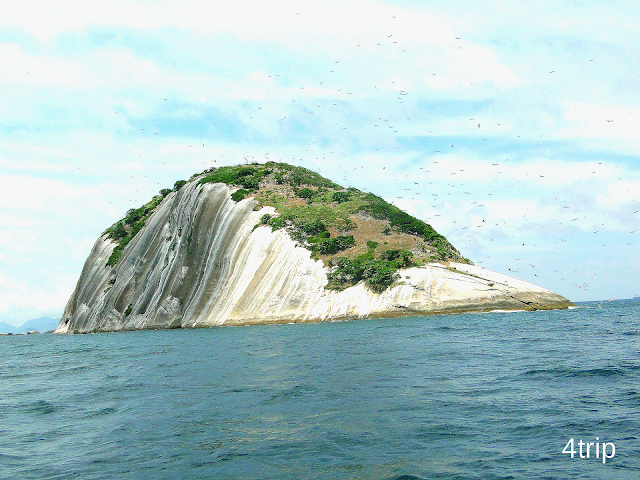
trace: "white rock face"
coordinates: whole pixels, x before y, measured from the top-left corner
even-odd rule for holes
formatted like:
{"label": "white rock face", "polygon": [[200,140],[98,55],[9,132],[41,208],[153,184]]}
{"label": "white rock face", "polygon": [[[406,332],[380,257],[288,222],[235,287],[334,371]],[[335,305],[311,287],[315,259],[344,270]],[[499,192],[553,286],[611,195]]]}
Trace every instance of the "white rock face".
{"label": "white rock face", "polygon": [[380,294],[373,293],[361,283],[340,292],[325,289],[328,271],[321,261],[311,260],[309,251],[299,246],[282,230],[272,232],[269,226],[254,228],[264,213],[275,213],[272,207],[266,207],[254,212],[255,201],[250,198],[237,203],[230,199],[231,189],[223,184],[199,184],[190,182],[177,192],[169,194],[149,218],[145,226],[126,247],[117,265],[112,267],[105,266],[116,244],[105,236],[99,238],[86,262],[75,290],[67,306],[55,333],[84,333],[88,332],[288,322],[321,321],[367,317],[503,309],[538,309],[565,308],[572,304],[568,300],[546,289],[477,267],[461,264],[435,264],[402,270],[400,284]]}

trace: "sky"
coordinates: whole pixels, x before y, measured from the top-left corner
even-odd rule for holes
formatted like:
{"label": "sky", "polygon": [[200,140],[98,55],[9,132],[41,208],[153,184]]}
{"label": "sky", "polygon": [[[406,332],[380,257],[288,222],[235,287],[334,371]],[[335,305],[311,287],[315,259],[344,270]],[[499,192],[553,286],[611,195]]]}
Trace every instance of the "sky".
{"label": "sky", "polygon": [[640,155],[640,52],[637,35],[640,13],[633,2],[356,0],[203,2],[191,0],[90,2],[67,0],[52,2],[24,0],[4,7],[0,22],[0,204],[0,320],[17,326],[32,318],[61,315],[94,242],[108,226],[179,180],[211,167],[249,162],[281,161],[310,168],[340,184],[375,193],[430,224],[477,265],[542,286],[576,301],[630,298],[639,293]]}

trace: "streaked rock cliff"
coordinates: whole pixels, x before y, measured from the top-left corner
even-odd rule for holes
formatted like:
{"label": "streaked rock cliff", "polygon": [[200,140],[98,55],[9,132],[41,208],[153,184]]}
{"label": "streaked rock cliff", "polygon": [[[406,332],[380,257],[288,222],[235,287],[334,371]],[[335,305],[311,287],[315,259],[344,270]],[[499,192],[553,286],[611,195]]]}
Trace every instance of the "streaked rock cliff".
{"label": "streaked rock cliff", "polygon": [[328,268],[322,261],[312,259],[311,252],[292,239],[285,229],[273,230],[267,225],[256,227],[265,214],[275,214],[274,208],[268,206],[258,209],[258,202],[251,196],[235,203],[230,196],[235,189],[225,184],[188,182],[184,187],[167,195],[146,221],[144,226],[126,246],[114,267],[107,264],[117,244],[105,233],[95,243],[55,333],[84,333],[88,332],[249,324],[254,323],[320,321],[365,317],[504,309],[540,309],[565,308],[572,303],[549,290],[471,265],[459,263],[430,263],[402,270],[396,285],[380,293],[373,292],[362,282],[341,291],[326,289]]}

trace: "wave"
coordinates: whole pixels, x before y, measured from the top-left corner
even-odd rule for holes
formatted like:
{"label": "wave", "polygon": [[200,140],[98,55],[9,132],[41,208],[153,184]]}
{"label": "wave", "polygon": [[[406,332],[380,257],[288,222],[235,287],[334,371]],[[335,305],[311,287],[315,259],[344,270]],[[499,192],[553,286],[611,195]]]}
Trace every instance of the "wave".
{"label": "wave", "polygon": [[396,477],[394,477],[391,479],[389,480],[423,480],[422,477],[416,477],[418,476],[404,474]]}
{"label": "wave", "polygon": [[60,410],[60,408],[46,401],[42,400],[38,400],[29,404],[25,406],[25,411],[28,413],[32,413],[38,415],[43,415],[53,413]]}
{"label": "wave", "polygon": [[265,403],[269,404],[282,402],[292,398],[303,397],[307,395],[312,395],[318,390],[314,388],[304,385],[297,385],[297,386],[274,393]]}
{"label": "wave", "polygon": [[530,369],[523,373],[526,375],[544,375],[558,377],[601,377],[622,376],[627,374],[626,368],[612,367],[605,367],[603,368],[592,368],[588,369],[568,368],[535,369]]}
{"label": "wave", "polygon": [[106,407],[90,413],[83,418],[91,418],[98,417],[106,415],[109,415],[118,411],[119,410],[115,407]]}

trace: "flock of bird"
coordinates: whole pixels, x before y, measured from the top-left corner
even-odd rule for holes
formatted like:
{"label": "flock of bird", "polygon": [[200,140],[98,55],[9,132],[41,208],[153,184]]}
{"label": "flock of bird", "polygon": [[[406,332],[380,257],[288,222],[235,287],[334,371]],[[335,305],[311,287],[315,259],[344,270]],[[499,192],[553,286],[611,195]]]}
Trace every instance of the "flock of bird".
{"label": "flock of bird", "polygon": [[[327,67],[325,77],[298,87],[287,114],[276,118],[274,111],[282,111],[282,101],[269,100],[273,91],[268,89],[264,93],[265,103],[246,108],[246,117],[235,119],[243,122],[248,129],[260,129],[261,121],[267,120],[283,137],[301,135],[309,144],[303,157],[284,158],[255,149],[255,153],[244,156],[246,163],[268,159],[302,165],[320,172],[346,186],[378,183],[392,188],[381,193],[388,198],[394,198],[399,205],[421,206],[424,210],[417,215],[437,225],[441,216],[446,213],[454,217],[456,208],[462,210],[459,220],[470,219],[468,225],[460,226],[453,241],[472,243],[483,230],[489,242],[505,236],[514,241],[517,229],[507,220],[488,222],[489,214],[486,202],[503,198],[502,191],[526,190],[525,182],[533,178],[544,179],[548,172],[531,172],[531,177],[517,179],[509,177],[515,170],[508,158],[498,162],[491,160],[480,169],[490,183],[478,186],[472,174],[467,174],[459,161],[471,149],[488,152],[487,157],[491,159],[490,138],[501,127],[501,123],[484,121],[473,116],[466,134],[452,144],[450,136],[439,136],[428,130],[422,134],[422,145],[411,144],[412,131],[405,133],[405,129],[421,115],[412,99],[411,91],[405,86],[394,87],[395,80],[385,83],[383,78],[371,79],[371,84],[355,91],[340,84],[348,74],[342,59],[334,59]],[[538,235],[557,236],[552,242],[566,242],[563,236],[572,223],[587,219],[586,206],[573,204],[571,199],[556,196],[553,201],[568,203],[561,208],[573,212],[570,219],[557,222],[557,226],[538,225]],[[359,143],[372,152],[375,145],[376,158],[381,159],[390,148],[413,153],[414,160],[404,165],[367,163],[353,166],[356,148],[349,145]],[[202,144],[202,154],[197,154],[203,167],[237,163],[237,159],[219,155],[216,160],[209,157],[216,147],[207,148]],[[286,73],[268,75],[271,81],[268,88],[295,91],[286,85],[291,80]],[[392,33],[375,45],[396,48],[398,56],[405,52]],[[225,122],[224,117],[210,120],[211,144],[224,139],[224,135],[216,133],[217,123]],[[162,100],[168,106],[179,108],[179,104],[167,97]],[[440,180],[447,174],[453,179],[459,176],[464,178],[458,182]],[[535,265],[524,259],[515,259],[519,263],[535,269]],[[361,115],[358,122],[344,118],[350,114]],[[422,158],[415,158],[415,150],[422,150]],[[584,283],[574,287],[586,290],[590,287]],[[489,133],[483,136],[479,135],[487,126]],[[379,107],[384,114],[371,114]],[[525,210],[520,217],[526,221],[528,215]],[[535,244],[530,246],[522,244],[526,248],[539,248]],[[462,41],[457,35],[451,43]],[[324,140],[314,139],[312,135],[319,135]],[[431,139],[430,149],[424,144]],[[479,264],[492,257],[487,255]],[[518,268],[510,269],[514,273],[519,273]],[[606,119],[606,123],[613,123],[614,119]],[[402,169],[411,173],[399,174]],[[423,111],[424,116],[429,117],[429,112]],[[460,151],[459,156],[451,155]]]}

